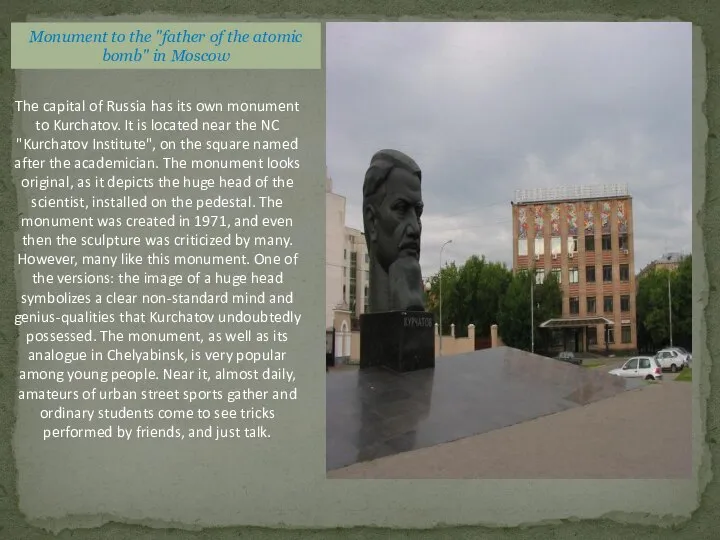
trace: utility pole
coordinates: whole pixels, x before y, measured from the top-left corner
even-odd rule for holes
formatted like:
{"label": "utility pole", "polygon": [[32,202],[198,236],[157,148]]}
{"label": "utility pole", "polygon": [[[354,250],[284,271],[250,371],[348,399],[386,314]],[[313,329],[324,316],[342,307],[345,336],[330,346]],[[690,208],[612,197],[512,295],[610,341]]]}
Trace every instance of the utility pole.
{"label": "utility pole", "polygon": [[[670,347],[674,346],[673,345],[672,314],[672,306],[671,283],[671,271],[668,265],[667,279],[668,289],[668,303],[669,311],[668,315],[669,319],[669,339]],[[665,254],[664,256],[668,262],[672,262],[672,255],[667,252],[667,240],[665,240]]]}
{"label": "utility pole", "polygon": [[534,270],[531,270],[530,275],[530,299],[531,321],[531,352],[534,353],[534,284],[535,286]]}
{"label": "utility pole", "polygon": [[672,317],[672,306],[671,283],[671,274],[668,270],[668,294],[669,316],[669,337],[670,347],[673,347],[673,338]]}
{"label": "utility pole", "polygon": [[443,334],[442,319],[442,256],[444,248],[450,243],[452,243],[452,240],[448,240],[441,246],[440,253],[440,261],[439,282],[439,356],[442,356],[442,338]]}

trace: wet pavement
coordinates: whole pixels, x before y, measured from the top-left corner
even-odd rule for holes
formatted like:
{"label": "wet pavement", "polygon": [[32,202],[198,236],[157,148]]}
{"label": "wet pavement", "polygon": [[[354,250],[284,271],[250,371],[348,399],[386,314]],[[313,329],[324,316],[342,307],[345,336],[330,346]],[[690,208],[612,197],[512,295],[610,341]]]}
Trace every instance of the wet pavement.
{"label": "wet pavement", "polygon": [[436,368],[401,374],[380,369],[331,371],[327,376],[327,471],[354,464],[484,433],[607,398],[639,385],[642,381],[629,381],[610,375],[604,370],[588,369],[505,347],[499,347],[451,357],[437,358]]}

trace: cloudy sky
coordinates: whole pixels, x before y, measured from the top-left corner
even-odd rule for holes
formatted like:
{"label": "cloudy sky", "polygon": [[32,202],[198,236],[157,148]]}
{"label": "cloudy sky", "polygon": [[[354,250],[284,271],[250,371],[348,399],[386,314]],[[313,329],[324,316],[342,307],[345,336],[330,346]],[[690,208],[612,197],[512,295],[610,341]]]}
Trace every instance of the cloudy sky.
{"label": "cloudy sky", "polygon": [[461,263],[474,253],[512,265],[512,224],[510,203],[517,189],[626,182],[633,197],[636,271],[666,251],[691,251],[691,26],[685,23],[335,23],[327,25],[327,166],[336,191],[347,198],[347,226],[362,229],[361,186],[371,155],[380,148],[395,148],[410,154],[423,169],[423,196],[426,207],[423,222],[422,264],[425,275],[438,271],[441,244],[450,239],[442,260]]}

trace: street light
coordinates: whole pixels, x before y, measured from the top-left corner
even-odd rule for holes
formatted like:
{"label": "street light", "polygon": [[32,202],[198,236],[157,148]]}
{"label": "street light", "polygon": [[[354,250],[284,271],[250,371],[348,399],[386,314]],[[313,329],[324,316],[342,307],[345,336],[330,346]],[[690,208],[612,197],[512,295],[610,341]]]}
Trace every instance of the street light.
{"label": "street light", "polygon": [[671,279],[670,272],[668,272],[668,292],[669,314],[669,337],[670,347],[673,347],[673,339],[672,318],[672,308],[671,285]]}
{"label": "street light", "polygon": [[443,335],[442,318],[442,257],[443,251],[446,246],[452,242],[452,240],[448,240],[441,246],[440,253],[440,268],[438,276],[439,276],[439,356],[442,356],[442,337]]}
{"label": "street light", "polygon": [[531,318],[531,353],[534,353],[534,283],[535,285],[534,269],[531,269],[530,276],[530,296]]}
{"label": "street light", "polygon": [[[669,321],[669,339],[670,347],[673,347],[672,314],[672,307],[671,284],[671,272],[668,267],[667,277],[668,291],[668,297],[669,315],[668,313]],[[669,262],[671,262],[673,258],[673,255],[667,253],[667,240],[666,243],[666,252],[665,259]]]}

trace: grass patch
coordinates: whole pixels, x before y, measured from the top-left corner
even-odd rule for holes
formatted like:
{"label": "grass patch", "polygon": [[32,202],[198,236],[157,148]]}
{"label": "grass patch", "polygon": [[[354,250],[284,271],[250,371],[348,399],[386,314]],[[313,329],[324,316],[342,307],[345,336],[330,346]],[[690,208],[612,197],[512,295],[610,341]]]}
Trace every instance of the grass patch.
{"label": "grass patch", "polygon": [[596,361],[591,361],[593,362],[583,362],[582,366],[588,368],[596,368],[600,367],[605,366],[605,363]]}
{"label": "grass patch", "polygon": [[678,381],[682,381],[691,382],[692,380],[692,369],[688,367],[686,367],[681,371],[679,375],[676,376],[674,380]]}

